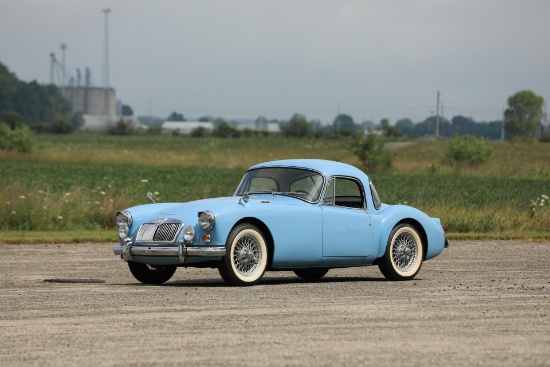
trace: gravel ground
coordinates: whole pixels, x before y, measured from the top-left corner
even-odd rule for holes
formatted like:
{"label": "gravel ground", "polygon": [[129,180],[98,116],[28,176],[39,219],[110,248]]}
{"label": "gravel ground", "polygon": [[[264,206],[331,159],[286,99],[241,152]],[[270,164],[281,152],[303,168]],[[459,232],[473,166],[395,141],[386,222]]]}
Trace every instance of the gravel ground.
{"label": "gravel ground", "polygon": [[[442,255],[425,263],[416,279],[408,282],[387,282],[375,267],[331,270],[320,282],[303,281],[288,272],[270,272],[258,286],[244,288],[226,287],[215,269],[179,269],[171,281],[161,286],[144,286],[133,279],[125,263],[112,254],[113,244],[0,245],[0,366],[37,365],[121,366],[152,365],[243,366],[333,366],[337,365],[416,366],[454,366],[477,365],[510,366],[550,366],[550,243],[529,243],[510,241],[453,241]],[[44,280],[51,279],[99,279],[105,283],[51,283]]]}

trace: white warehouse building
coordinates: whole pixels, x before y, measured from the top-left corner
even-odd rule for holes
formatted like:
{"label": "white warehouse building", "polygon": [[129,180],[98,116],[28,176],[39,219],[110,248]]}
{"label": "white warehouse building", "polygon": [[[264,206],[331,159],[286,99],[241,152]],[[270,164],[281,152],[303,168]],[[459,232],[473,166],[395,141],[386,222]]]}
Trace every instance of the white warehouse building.
{"label": "white warehouse building", "polygon": [[195,129],[201,127],[211,132],[214,128],[214,126],[211,122],[189,121],[165,121],[161,126],[161,130],[177,132],[181,134],[189,134]]}

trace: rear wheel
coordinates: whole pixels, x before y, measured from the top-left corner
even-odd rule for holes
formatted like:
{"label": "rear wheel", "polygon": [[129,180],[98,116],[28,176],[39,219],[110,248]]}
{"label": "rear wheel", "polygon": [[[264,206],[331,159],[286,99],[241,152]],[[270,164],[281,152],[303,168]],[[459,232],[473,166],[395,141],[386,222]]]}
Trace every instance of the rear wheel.
{"label": "rear wheel", "polygon": [[268,254],[266,242],[260,230],[256,226],[246,223],[237,226],[232,230],[226,242],[227,253],[219,265],[218,269],[224,281],[232,285],[245,286],[253,285],[259,282],[265,272],[267,265]]}
{"label": "rear wheel", "polygon": [[384,256],[379,263],[379,267],[383,275],[389,280],[409,280],[414,278],[421,268],[423,256],[423,243],[416,229],[412,226],[408,224],[402,224],[395,227],[390,234]]}
{"label": "rear wheel", "polygon": [[308,269],[298,269],[294,270],[294,273],[299,277],[303,279],[312,280],[321,278],[328,273],[329,269],[327,268],[310,268]]}
{"label": "rear wheel", "polygon": [[175,272],[177,268],[176,266],[156,266],[129,261],[128,264],[130,270],[133,276],[139,281],[146,284],[161,284],[167,281],[172,277]]}

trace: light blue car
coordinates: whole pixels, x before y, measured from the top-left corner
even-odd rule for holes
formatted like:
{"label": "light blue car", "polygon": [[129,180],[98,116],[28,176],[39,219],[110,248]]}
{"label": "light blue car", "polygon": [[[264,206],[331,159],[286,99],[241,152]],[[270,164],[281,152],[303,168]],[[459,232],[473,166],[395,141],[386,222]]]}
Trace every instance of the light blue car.
{"label": "light blue car", "polygon": [[258,164],[246,171],[234,195],[230,197],[199,200],[185,203],[154,203],[133,207],[119,212],[116,217],[120,242],[114,249],[114,253],[126,261],[133,276],[142,283],[159,284],[169,281],[178,267],[216,267],[224,281],[232,285],[246,286],[258,283],[266,271],[293,271],[298,277],[309,280],[322,278],[331,268],[338,268],[377,265],[388,280],[409,280],[417,276],[423,261],[439,255],[448,244],[445,235],[446,229],[437,218],[432,218],[417,209],[403,205],[388,205],[381,202],[371,180],[360,170],[347,164],[323,160],[297,159],[275,161]]}

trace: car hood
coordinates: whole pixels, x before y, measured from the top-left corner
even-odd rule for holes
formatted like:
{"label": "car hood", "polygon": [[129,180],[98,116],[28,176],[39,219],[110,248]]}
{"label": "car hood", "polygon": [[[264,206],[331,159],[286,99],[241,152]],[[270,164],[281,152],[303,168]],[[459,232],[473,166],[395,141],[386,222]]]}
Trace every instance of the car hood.
{"label": "car hood", "polygon": [[170,216],[175,216],[182,215],[190,213],[196,214],[200,211],[209,210],[215,212],[222,208],[226,208],[229,206],[234,206],[238,205],[240,197],[223,197],[219,198],[205,199],[193,201],[185,203],[180,203],[168,206],[160,210],[159,214]]}
{"label": "car hood", "polygon": [[252,196],[246,201],[239,196],[225,197],[198,200],[184,203],[165,203],[147,204],[134,207],[127,209],[131,214],[135,223],[141,223],[146,221],[164,218],[172,218],[181,220],[187,223],[192,218],[196,218],[199,212],[208,210],[213,212],[217,215],[223,215],[242,210],[250,209],[259,205],[263,206],[267,204],[278,205],[312,205],[295,198],[281,196],[261,195]]}

